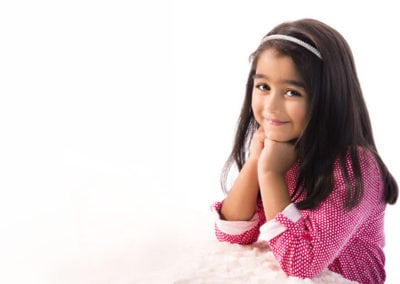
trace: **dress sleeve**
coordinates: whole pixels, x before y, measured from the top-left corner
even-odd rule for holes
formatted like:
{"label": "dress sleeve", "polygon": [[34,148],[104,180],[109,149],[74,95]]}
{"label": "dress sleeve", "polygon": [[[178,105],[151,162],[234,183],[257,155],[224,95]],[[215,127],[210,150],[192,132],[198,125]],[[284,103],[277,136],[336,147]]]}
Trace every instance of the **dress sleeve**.
{"label": "dress sleeve", "polygon": [[218,202],[213,205],[212,210],[214,214],[215,218],[215,232],[216,236],[219,241],[227,242],[245,245],[253,243],[257,241],[260,234],[260,228],[265,222],[265,217],[261,201],[257,205],[257,210],[251,220],[247,221],[229,221],[221,219],[220,215],[220,211],[222,206],[222,202]]}
{"label": "dress sleeve", "polygon": [[335,259],[361,226],[377,207],[386,206],[381,197],[383,191],[380,173],[375,160],[371,154],[360,153],[360,163],[364,186],[364,193],[363,198],[359,204],[350,210],[346,210],[343,206],[346,194],[344,179],[338,163],[335,163],[334,176],[334,188],[330,196],[315,209],[311,210],[298,210],[295,205],[291,204],[287,207],[273,219],[268,221],[261,229],[263,238],[267,240],[282,269],[288,275],[306,278],[315,277]]}

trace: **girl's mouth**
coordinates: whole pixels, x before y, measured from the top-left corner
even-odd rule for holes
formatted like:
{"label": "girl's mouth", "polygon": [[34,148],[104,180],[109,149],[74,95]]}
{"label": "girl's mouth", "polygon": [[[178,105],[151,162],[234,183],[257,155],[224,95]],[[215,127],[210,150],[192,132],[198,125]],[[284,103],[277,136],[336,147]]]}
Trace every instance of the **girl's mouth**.
{"label": "girl's mouth", "polygon": [[266,119],[268,124],[274,126],[280,126],[288,123],[288,121],[283,121],[272,119]]}

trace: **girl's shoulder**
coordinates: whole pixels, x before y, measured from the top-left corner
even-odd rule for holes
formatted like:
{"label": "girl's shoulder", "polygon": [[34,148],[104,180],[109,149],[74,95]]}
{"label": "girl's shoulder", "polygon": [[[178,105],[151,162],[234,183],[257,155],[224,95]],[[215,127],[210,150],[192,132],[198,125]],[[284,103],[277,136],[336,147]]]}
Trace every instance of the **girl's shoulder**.
{"label": "girl's shoulder", "polygon": [[343,159],[337,158],[334,164],[334,177],[336,189],[342,188],[345,193],[346,187],[350,185],[351,188],[358,184],[363,184],[364,190],[361,190],[366,194],[372,194],[376,196],[380,196],[384,189],[383,186],[383,180],[377,156],[374,152],[366,147],[358,146],[347,150]]}
{"label": "girl's shoulder", "polygon": [[368,168],[372,168],[373,169],[380,172],[379,167],[380,167],[376,156],[372,151],[366,148],[360,146],[358,147],[359,149],[360,163],[365,163]]}
{"label": "girl's shoulder", "polygon": [[[356,146],[352,147],[349,147],[346,152],[345,157],[345,162],[346,168],[350,171],[349,174],[354,173],[355,168],[358,164],[360,168],[362,176],[363,175],[369,172],[380,172],[379,168],[379,164],[376,156],[372,150],[366,147],[360,146]],[[335,161],[335,165],[341,165],[342,169],[344,164],[339,158]]]}

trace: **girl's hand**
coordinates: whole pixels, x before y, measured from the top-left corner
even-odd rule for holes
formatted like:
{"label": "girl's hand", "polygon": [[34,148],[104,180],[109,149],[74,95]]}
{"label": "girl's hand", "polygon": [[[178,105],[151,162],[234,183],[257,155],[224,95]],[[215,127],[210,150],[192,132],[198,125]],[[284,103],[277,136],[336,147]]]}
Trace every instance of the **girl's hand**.
{"label": "girl's hand", "polygon": [[273,173],[284,175],[297,159],[297,154],[293,144],[288,142],[282,142],[274,141],[264,137],[264,146],[259,157],[258,164],[258,174]]}
{"label": "girl's hand", "polygon": [[265,133],[263,127],[260,126],[254,134],[250,145],[250,152],[249,159],[253,159],[258,160],[259,157],[264,147]]}

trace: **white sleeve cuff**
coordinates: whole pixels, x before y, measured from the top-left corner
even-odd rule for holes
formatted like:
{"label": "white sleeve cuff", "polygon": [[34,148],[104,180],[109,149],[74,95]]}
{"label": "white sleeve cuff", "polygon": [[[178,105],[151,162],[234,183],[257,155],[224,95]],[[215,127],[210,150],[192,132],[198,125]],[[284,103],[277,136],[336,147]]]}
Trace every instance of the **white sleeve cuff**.
{"label": "white sleeve cuff", "polygon": [[257,226],[258,222],[259,222],[259,218],[257,213],[255,213],[251,220],[247,221],[232,221],[222,220],[218,211],[214,208],[212,209],[215,219],[215,223],[218,229],[222,232],[226,234],[233,235],[239,235],[244,233]]}
{"label": "white sleeve cuff", "polygon": [[287,218],[293,222],[297,222],[302,216],[301,212],[298,210],[294,203],[290,203],[282,212],[283,215],[287,217]]}
{"label": "white sleeve cuff", "polygon": [[[262,238],[268,241],[281,234],[288,229],[282,224],[275,219],[272,219],[264,224],[260,229],[261,235]],[[293,222],[297,222],[302,216],[301,213],[296,207],[294,203],[290,203],[282,212],[282,214],[287,217],[287,218]]]}

